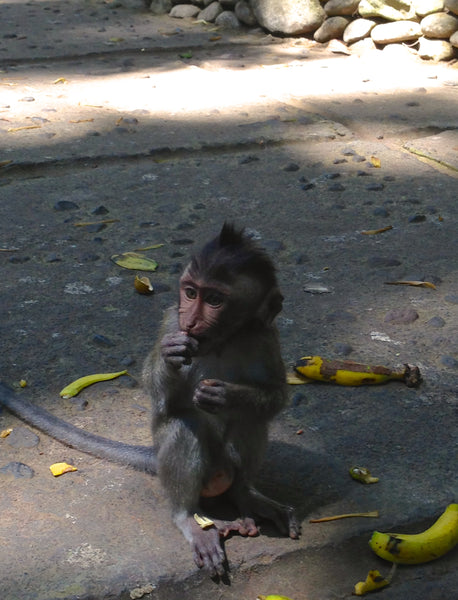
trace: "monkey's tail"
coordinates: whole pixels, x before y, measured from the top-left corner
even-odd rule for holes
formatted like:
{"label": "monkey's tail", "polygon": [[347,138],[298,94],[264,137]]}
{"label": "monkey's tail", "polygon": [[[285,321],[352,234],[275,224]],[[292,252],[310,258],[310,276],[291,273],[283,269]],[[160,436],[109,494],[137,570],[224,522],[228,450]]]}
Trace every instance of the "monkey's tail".
{"label": "monkey's tail", "polygon": [[83,452],[149,473],[153,475],[157,473],[157,459],[154,447],[127,444],[109,439],[87,432],[56,417],[44,409],[22,399],[8,386],[0,381],[0,405],[4,406],[11,412],[21,419],[57,440],[71,447]]}

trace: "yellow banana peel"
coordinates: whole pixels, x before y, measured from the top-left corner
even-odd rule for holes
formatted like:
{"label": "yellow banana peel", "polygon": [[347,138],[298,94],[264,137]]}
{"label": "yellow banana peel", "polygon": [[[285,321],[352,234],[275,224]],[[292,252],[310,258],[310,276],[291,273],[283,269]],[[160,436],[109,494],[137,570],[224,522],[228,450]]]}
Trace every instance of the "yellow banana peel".
{"label": "yellow banana peel", "polygon": [[110,380],[123,375],[127,374],[127,369],[119,372],[113,373],[108,373],[88,375],[80,378],[74,381],[62,389],[60,393],[60,396],[66,399],[77,395],[84,388],[97,382],[103,381]]}
{"label": "yellow banana peel", "polygon": [[351,477],[356,480],[366,484],[377,483],[380,479],[377,477],[373,477],[370,472],[367,468],[355,466],[350,468],[349,472]]}
{"label": "yellow banana peel", "polygon": [[403,534],[374,532],[369,543],[372,550],[380,557],[393,563],[412,564],[417,564],[431,561],[442,556],[454,548],[458,541],[458,504],[454,503],[449,505],[444,512],[430,528],[419,534]]}
{"label": "yellow banana peel", "polygon": [[354,587],[354,595],[360,596],[370,592],[378,590],[383,587],[389,585],[394,574],[395,568],[394,564],[389,574],[385,579],[378,570],[373,570],[369,571],[365,581],[358,582]]}
{"label": "yellow banana peel", "polygon": [[308,379],[326,382],[333,382],[341,385],[350,386],[354,386],[384,383],[391,380],[398,380],[402,381],[409,387],[417,387],[421,381],[421,376],[418,367],[414,366],[410,366],[406,364],[402,370],[398,371],[383,366],[362,364],[349,360],[326,359],[320,356],[307,356],[300,359],[296,364],[294,368],[299,375]]}

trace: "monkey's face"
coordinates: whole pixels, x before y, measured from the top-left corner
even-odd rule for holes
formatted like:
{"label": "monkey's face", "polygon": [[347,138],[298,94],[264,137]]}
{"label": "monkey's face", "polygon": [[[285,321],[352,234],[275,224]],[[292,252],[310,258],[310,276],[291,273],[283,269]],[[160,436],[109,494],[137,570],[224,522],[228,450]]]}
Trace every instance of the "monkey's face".
{"label": "monkey's face", "polygon": [[202,342],[206,342],[205,346],[219,344],[253,321],[266,321],[264,316],[266,299],[270,295],[262,284],[251,276],[239,275],[230,281],[208,280],[186,270],[180,281],[179,323],[180,329]]}
{"label": "monkey's face", "polygon": [[179,322],[181,330],[198,339],[204,339],[214,336],[222,323],[223,315],[227,310],[229,302],[229,291],[228,287],[222,284],[208,283],[203,280],[190,277],[186,272],[180,281]]}

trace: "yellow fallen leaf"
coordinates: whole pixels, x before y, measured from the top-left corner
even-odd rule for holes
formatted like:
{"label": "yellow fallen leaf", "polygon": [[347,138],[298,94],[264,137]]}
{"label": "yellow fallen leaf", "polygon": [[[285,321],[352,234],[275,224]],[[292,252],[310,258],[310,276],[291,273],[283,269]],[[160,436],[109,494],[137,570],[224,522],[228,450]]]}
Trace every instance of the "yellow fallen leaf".
{"label": "yellow fallen leaf", "polygon": [[400,281],[386,282],[385,283],[385,284],[390,285],[407,285],[417,287],[425,287],[433,289],[437,289],[435,285],[430,282],[420,281],[398,280]]}
{"label": "yellow fallen leaf", "polygon": [[380,168],[381,166],[381,161],[378,157],[372,156],[371,155],[370,160],[371,164],[376,168]]}
{"label": "yellow fallen leaf", "polygon": [[77,468],[64,462],[59,462],[61,463],[55,463],[49,467],[54,477],[56,477],[68,472],[78,471],[77,470]]}
{"label": "yellow fallen leaf", "polygon": [[347,518],[360,517],[372,517],[376,518],[380,516],[378,511],[369,511],[371,512],[349,513],[343,514],[330,516],[328,517],[324,517],[316,519],[310,519],[308,523],[318,523],[331,521],[343,519]]}
{"label": "yellow fallen leaf", "polygon": [[0,168],[4,167],[12,163],[14,161],[10,160],[3,160],[5,161],[0,161]]}
{"label": "yellow fallen leaf", "polygon": [[13,430],[12,428],[7,428],[9,429],[2,430],[0,433],[0,438],[5,438],[9,436]]}
{"label": "yellow fallen leaf", "polygon": [[110,39],[109,37],[109,42],[118,43],[123,42],[124,40],[124,38],[120,37],[111,37]]}
{"label": "yellow fallen leaf", "polygon": [[195,512],[194,517],[195,520],[202,529],[205,529],[214,525],[214,522],[210,519],[204,516],[200,516],[196,513]]}
{"label": "yellow fallen leaf", "polygon": [[95,120],[92,118],[86,118],[88,119],[84,119],[70,120],[69,123],[76,124],[88,122],[92,122]]}
{"label": "yellow fallen leaf", "polygon": [[51,82],[54,84],[64,84],[68,83],[67,79],[63,78],[65,77],[61,77]]}
{"label": "yellow fallen leaf", "polygon": [[19,386],[22,388],[25,388],[27,385],[27,381],[23,379],[22,378],[19,382]]}
{"label": "yellow fallen leaf", "polygon": [[390,225],[383,228],[371,230],[365,230],[361,231],[362,234],[367,235],[374,235],[378,234],[391,230],[393,227]]}
{"label": "yellow fallen leaf", "polygon": [[143,271],[155,271],[158,266],[157,262],[134,252],[125,252],[125,253],[111,256],[111,260],[120,266],[127,269]]}

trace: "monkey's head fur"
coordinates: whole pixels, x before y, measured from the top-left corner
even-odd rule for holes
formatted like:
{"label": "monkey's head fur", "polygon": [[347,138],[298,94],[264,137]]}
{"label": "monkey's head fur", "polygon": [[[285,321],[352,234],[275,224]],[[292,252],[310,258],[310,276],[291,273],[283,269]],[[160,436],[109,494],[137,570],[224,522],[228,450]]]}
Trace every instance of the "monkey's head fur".
{"label": "monkey's head fur", "polygon": [[203,247],[199,254],[193,256],[189,268],[192,275],[197,276],[205,272],[207,278],[231,283],[241,275],[246,275],[264,284],[266,291],[277,286],[275,268],[272,261],[265,251],[261,248],[245,233],[244,229],[236,229],[233,224],[225,222],[220,233]]}
{"label": "monkey's head fur", "polygon": [[270,325],[277,314],[281,311],[283,298],[278,287],[274,264],[267,253],[260,247],[241,229],[237,229],[232,223],[225,223],[218,235],[204,246],[200,252],[193,256],[185,272],[197,281],[211,282],[222,291],[228,290],[227,297],[227,310],[223,308],[219,317],[220,322],[226,331],[233,331],[238,328],[250,326],[263,326]]}

